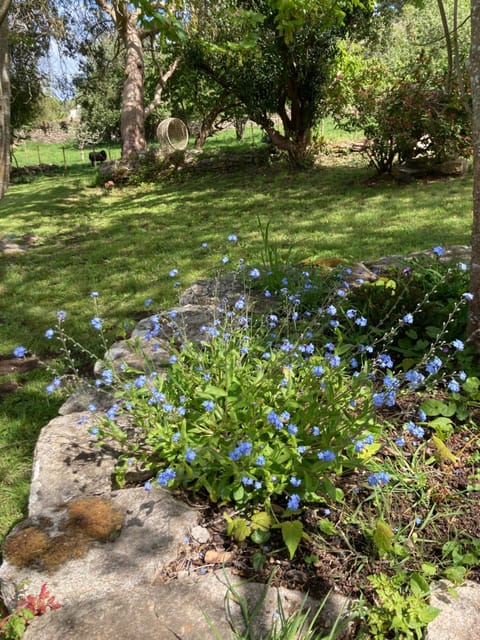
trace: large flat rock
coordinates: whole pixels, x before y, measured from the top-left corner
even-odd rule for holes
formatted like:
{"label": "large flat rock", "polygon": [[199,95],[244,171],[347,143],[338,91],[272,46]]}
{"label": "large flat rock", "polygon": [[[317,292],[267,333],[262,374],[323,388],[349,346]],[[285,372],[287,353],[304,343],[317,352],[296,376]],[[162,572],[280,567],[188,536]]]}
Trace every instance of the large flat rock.
{"label": "large flat rock", "polygon": [[[172,497],[169,492],[158,487],[148,493],[142,488],[120,490],[111,494],[111,500],[125,515],[119,537],[110,542],[94,542],[83,557],[70,559],[54,571],[40,571],[29,566],[21,568],[15,566],[5,559],[0,569],[1,593],[7,607],[14,608],[18,592],[38,594],[43,583],[47,583],[50,591],[62,605],[88,600],[94,595],[98,598],[117,593],[128,592],[139,585],[152,585],[164,566],[175,560],[179,547],[189,533],[198,523],[198,512]],[[54,518],[59,509],[43,511],[42,516]]]}
{"label": "large flat rock", "polygon": [[[23,640],[109,640],[116,638],[123,640],[184,640],[210,640],[217,637],[227,640],[235,637],[233,631],[245,633],[246,622],[242,614],[240,600],[244,602],[249,612],[252,637],[263,638],[278,617],[281,609],[286,618],[301,608],[305,595],[298,591],[270,588],[257,583],[242,582],[228,570],[220,570],[207,575],[176,580],[169,583],[116,591],[103,597],[89,597],[77,603],[71,603],[32,622]],[[334,595],[326,608],[330,619],[346,613],[347,599]],[[305,602],[314,611],[318,608],[318,604],[311,600]],[[230,586],[234,588],[235,596],[230,592]]]}
{"label": "large flat rock", "polygon": [[434,585],[429,603],[433,606],[442,610],[439,616],[428,625],[425,640],[480,640],[480,585],[469,581],[462,585],[454,588],[445,581],[440,581]]}

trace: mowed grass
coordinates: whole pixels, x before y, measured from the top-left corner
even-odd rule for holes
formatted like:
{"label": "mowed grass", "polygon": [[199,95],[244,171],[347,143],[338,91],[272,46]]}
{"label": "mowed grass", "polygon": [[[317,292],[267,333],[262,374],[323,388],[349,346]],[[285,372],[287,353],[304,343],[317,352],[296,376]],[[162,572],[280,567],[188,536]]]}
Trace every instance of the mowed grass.
{"label": "mowed grass", "polygon": [[[320,166],[298,173],[276,162],[264,167],[245,166],[231,171],[181,172],[167,181],[106,189],[95,185],[96,172],[85,162],[70,163],[64,175],[39,177],[28,183],[12,185],[0,205],[0,237],[20,241],[24,233],[37,236],[34,247],[22,253],[0,255],[0,358],[10,357],[14,347],[21,344],[40,357],[50,368],[12,377],[20,385],[16,391],[0,397],[0,539],[26,511],[32,453],[40,429],[57,414],[61,399],[47,396],[44,391],[58,363],[54,342],[44,339],[44,331],[54,325],[57,310],[67,311],[67,331],[101,357],[103,343],[89,323],[94,314],[103,317],[108,343],[128,332],[139,318],[177,303],[179,291],[168,271],[178,269],[182,287],[226,269],[235,268],[241,258],[259,267],[262,244],[259,222],[265,228],[268,223],[270,239],[280,254],[297,261],[313,255],[366,261],[388,254],[403,254],[440,245],[469,244],[472,218],[472,177],[418,182],[406,185],[375,179],[375,172],[358,158],[326,156],[320,159]],[[205,150],[213,152],[222,146],[217,137],[208,140]],[[90,292],[99,291],[99,310],[94,310]],[[41,162],[58,162],[59,147]],[[230,148],[235,148],[234,133],[224,134]],[[236,234],[240,240],[235,245],[227,240],[228,234]],[[148,310],[143,306],[147,297],[154,300]],[[229,263],[223,266],[221,258],[227,255]],[[262,144],[255,136],[251,146]],[[248,145],[248,132],[242,146]]]}
{"label": "mowed grass", "polygon": [[[86,147],[81,151],[74,142],[66,142],[62,144],[51,144],[38,142],[26,139],[20,142],[13,148],[11,163],[13,167],[17,167],[32,166],[44,164],[52,164],[57,165],[62,168],[70,169],[84,166],[89,163],[88,155],[92,149],[91,147]],[[105,149],[107,153],[107,159],[112,160],[120,157],[120,150],[118,146],[114,146],[109,144],[105,145],[101,143],[95,147],[95,150]]]}

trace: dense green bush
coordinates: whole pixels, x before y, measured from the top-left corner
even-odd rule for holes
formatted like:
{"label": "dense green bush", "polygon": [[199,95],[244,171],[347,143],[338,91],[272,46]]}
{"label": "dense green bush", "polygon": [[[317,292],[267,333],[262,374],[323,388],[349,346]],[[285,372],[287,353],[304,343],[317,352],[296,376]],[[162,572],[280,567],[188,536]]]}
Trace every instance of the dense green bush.
{"label": "dense green bush", "polygon": [[369,143],[365,150],[371,162],[380,173],[389,172],[396,160],[403,162],[417,156],[426,156],[439,163],[449,159],[471,156],[471,126],[466,104],[467,97],[463,96],[457,86],[447,90],[444,76],[433,72],[431,63],[425,56],[421,56],[412,67],[404,68],[401,73],[393,73],[379,63],[352,65],[349,70],[351,74],[345,76],[339,84],[339,93],[345,95],[345,105],[338,115],[343,127],[353,130],[362,129]]}

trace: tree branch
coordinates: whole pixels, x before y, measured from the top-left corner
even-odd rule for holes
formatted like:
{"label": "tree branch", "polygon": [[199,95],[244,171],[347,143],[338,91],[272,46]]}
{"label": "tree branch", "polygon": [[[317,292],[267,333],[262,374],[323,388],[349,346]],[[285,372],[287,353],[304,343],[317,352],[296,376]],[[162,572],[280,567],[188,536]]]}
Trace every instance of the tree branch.
{"label": "tree branch", "polygon": [[0,25],[3,23],[6,18],[12,2],[12,0],[0,0]]}
{"label": "tree branch", "polygon": [[145,118],[149,116],[153,111],[161,102],[161,97],[166,84],[175,71],[182,58],[178,57],[172,63],[169,67],[167,71],[161,76],[155,90],[153,98],[149,105],[145,109]]}

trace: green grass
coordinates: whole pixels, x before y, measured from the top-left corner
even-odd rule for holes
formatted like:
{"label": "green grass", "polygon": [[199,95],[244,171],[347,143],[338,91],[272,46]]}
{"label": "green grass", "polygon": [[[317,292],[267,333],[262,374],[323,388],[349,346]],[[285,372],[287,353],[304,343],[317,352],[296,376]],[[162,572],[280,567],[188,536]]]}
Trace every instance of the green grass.
{"label": "green grass", "polygon": [[[63,144],[51,144],[36,142],[29,140],[24,140],[14,148],[11,162],[13,167],[19,167],[43,164],[54,164],[64,168],[70,169],[74,167],[89,165],[88,155],[92,148],[87,148],[82,152],[74,142],[67,142]],[[118,146],[100,144],[96,146],[96,150],[105,149],[108,155],[108,159],[116,159],[120,157],[120,151]]]}
{"label": "green grass", "polygon": [[[95,315],[89,293],[99,291],[100,315],[105,319],[108,340],[114,340],[146,312],[143,305],[146,298],[152,296],[156,309],[174,305],[179,295],[167,273],[174,267],[179,269],[182,287],[217,271],[222,256],[227,254],[233,267],[243,257],[249,264],[257,263],[263,246],[257,218],[265,225],[270,221],[270,239],[282,255],[291,250],[293,260],[313,256],[337,256],[355,260],[368,260],[387,254],[402,254],[439,245],[470,244],[472,177],[399,185],[385,181],[371,181],[374,171],[358,161],[352,167],[345,159],[303,172],[291,172],[280,164],[259,168],[248,167],[227,173],[181,175],[175,180],[107,191],[95,185],[95,173],[87,162],[80,163],[78,150],[70,149],[65,175],[38,178],[26,184],[13,184],[0,205],[0,238],[8,235],[18,239],[27,232],[37,235],[36,247],[22,254],[0,256],[0,357],[8,357],[16,345],[23,344],[51,364],[55,364],[53,346],[42,335],[54,323],[57,309],[68,311],[67,326],[70,333],[101,355],[101,344],[88,322]],[[19,377],[20,389],[0,399],[0,539],[25,511],[32,451],[40,429],[57,413],[58,403],[42,393],[53,374],[42,370]],[[62,147],[40,147],[40,161],[63,164]],[[15,151],[19,163],[24,152],[26,164],[38,162],[36,145],[27,142],[27,150]],[[220,138],[210,138],[204,148],[214,150],[220,146]],[[241,241],[235,246],[226,240],[229,233],[235,233]],[[231,131],[223,134],[230,146],[235,146]],[[202,249],[201,242],[209,243],[209,250]]]}

